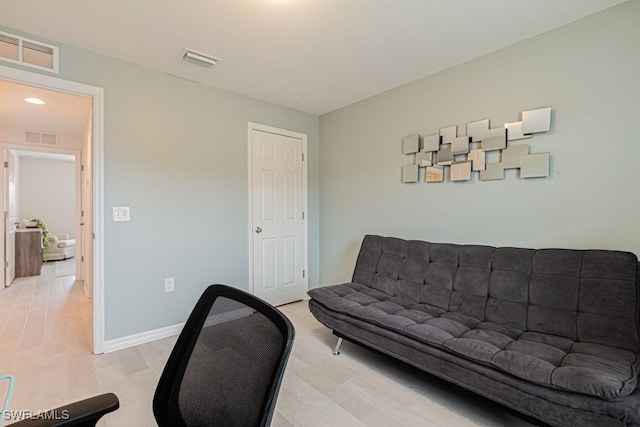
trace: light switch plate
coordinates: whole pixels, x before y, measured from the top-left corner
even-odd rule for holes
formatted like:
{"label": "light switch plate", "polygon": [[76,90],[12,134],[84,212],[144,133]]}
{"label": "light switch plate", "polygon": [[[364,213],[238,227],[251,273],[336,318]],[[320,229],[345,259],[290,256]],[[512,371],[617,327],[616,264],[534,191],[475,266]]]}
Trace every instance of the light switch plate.
{"label": "light switch plate", "polygon": [[116,222],[130,221],[130,207],[113,207],[113,221]]}

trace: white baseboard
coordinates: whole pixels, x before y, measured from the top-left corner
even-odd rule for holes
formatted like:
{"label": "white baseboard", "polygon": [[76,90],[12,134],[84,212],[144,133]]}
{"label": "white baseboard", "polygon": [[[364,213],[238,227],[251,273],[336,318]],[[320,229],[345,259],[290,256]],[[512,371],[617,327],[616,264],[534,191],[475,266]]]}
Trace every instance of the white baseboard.
{"label": "white baseboard", "polygon": [[184,326],[184,323],[181,323],[157,329],[128,336],[111,340],[105,341],[104,346],[104,352],[107,353],[146,343],[179,334]]}

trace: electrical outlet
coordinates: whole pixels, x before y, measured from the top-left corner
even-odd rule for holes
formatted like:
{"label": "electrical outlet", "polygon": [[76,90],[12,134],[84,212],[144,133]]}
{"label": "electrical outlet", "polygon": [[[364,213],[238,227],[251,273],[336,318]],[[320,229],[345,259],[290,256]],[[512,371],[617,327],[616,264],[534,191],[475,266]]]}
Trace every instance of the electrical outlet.
{"label": "electrical outlet", "polygon": [[175,289],[175,282],[173,277],[169,277],[171,278],[165,278],[165,292],[173,292]]}

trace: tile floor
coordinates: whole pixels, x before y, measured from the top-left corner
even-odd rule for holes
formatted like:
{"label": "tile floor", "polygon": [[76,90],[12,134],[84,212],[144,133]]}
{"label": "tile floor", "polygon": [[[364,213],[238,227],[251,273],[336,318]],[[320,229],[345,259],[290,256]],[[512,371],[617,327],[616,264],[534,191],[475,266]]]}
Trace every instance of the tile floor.
{"label": "tile floor", "polygon": [[[84,297],[81,282],[74,282],[73,276],[54,278],[53,265],[47,265],[41,276],[17,279],[11,287],[0,291],[0,374],[11,373],[17,378],[10,409],[38,411],[107,391],[116,392],[121,402],[120,409],[104,418],[98,426],[154,426],[151,403],[155,386],[176,337],[172,337],[103,355],[92,355],[90,351],[90,300]],[[530,422],[517,417],[510,411],[411,367],[345,342],[340,357],[330,354],[336,340],[330,332],[316,321],[310,313],[304,301],[280,307],[296,327],[296,341],[280,394],[273,422],[275,426],[531,426]]]}

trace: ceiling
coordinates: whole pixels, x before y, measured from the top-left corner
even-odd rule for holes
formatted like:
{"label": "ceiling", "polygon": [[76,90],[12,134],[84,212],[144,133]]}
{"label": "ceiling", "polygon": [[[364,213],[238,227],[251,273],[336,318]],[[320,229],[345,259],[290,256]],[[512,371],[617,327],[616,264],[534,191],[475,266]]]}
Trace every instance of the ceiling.
{"label": "ceiling", "polygon": [[[48,90],[9,82],[0,80],[0,125],[10,125],[28,131],[34,131],[58,134],[64,133],[82,136],[87,128],[91,112],[91,98]],[[23,99],[33,97],[46,101],[46,105],[36,105],[28,103]]]}
{"label": "ceiling", "polygon": [[[317,115],[323,114],[384,91],[485,54],[621,3],[626,0],[254,0],[56,0],[0,0],[0,25],[26,32],[34,36],[125,60],[181,77]],[[176,59],[185,47],[210,54],[224,60],[212,69],[202,69]]]}

